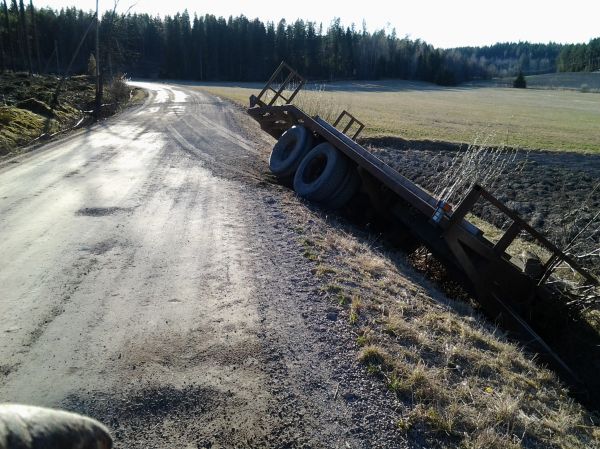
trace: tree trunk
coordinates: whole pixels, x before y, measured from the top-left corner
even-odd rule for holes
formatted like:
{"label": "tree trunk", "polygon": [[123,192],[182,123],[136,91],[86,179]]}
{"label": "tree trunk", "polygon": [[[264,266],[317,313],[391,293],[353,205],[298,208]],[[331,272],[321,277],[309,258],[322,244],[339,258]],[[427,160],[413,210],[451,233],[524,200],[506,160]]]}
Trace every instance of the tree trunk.
{"label": "tree trunk", "polygon": [[6,0],[3,0],[3,8],[4,14],[7,43],[8,58],[7,58],[10,62],[7,61],[6,66],[11,68],[15,72],[14,55],[14,51],[13,44],[11,36],[10,26],[8,14],[8,9],[7,5]]}
{"label": "tree trunk", "polygon": [[60,70],[59,56],[59,52],[57,40],[54,41],[56,59],[56,63],[57,75],[60,75],[61,71]]}
{"label": "tree trunk", "polygon": [[32,29],[36,55],[37,73],[41,72],[42,68],[41,63],[41,58],[39,44],[39,40],[37,30],[35,12],[32,0],[30,0],[30,10]]}
{"label": "tree trunk", "polygon": [[0,32],[0,73],[4,73],[6,68],[6,61],[3,35],[1,31]]}
{"label": "tree trunk", "polygon": [[22,36],[21,38],[24,42],[27,58],[27,62],[30,76],[33,72],[31,53],[31,48],[28,29],[26,20],[24,4],[23,0],[20,0],[19,9],[19,16],[21,24]]}
{"label": "tree trunk", "polygon": [[19,8],[17,4],[17,0],[12,0],[11,5],[11,9],[17,17],[16,26],[16,34],[17,46],[19,55],[19,59],[18,64],[15,64],[17,70],[22,70],[26,65],[26,60],[25,56],[23,32],[21,22],[19,19]]}
{"label": "tree trunk", "polygon": [[114,75],[113,75],[112,56],[110,50],[107,54],[107,58],[109,71],[109,81],[110,83],[113,79]]}

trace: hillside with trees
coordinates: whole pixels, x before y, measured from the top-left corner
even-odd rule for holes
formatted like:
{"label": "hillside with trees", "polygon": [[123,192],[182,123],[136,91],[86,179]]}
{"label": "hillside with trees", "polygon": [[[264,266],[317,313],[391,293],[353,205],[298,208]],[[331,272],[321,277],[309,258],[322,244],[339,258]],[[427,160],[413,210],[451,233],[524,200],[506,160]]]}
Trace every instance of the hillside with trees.
{"label": "hillside with trees", "polygon": [[[395,31],[367,31],[366,27],[343,26],[337,18],[326,27],[315,22],[299,20],[288,24],[284,19],[276,23],[248,19],[244,16],[224,18],[212,15],[190,16],[187,11],[162,18],[141,14],[117,14],[108,10],[100,19],[101,66],[105,78],[122,71],[132,76],[172,78],[206,81],[263,81],[280,61],[285,59],[307,77],[314,80],[395,78],[427,81],[447,85],[495,76],[515,76],[521,69],[525,74],[542,73],[589,66],[578,61],[592,61],[586,46],[563,46],[556,44],[506,43],[485,47],[471,47],[446,50],[437,49],[423,41],[398,36]],[[64,73],[70,65],[72,73],[85,73],[94,47],[94,14],[73,8],[57,11],[47,8],[35,9],[31,1],[1,0],[0,7],[0,70],[25,71],[32,73]]]}
{"label": "hillside with trees", "polygon": [[590,40],[589,44],[573,44],[564,46],[558,58],[557,65],[560,72],[575,72],[586,71],[584,72],[600,71],[600,38]]}
{"label": "hillside with trees", "polygon": [[475,47],[465,47],[449,50],[450,53],[457,53],[470,62],[485,69],[487,76],[492,77],[502,77],[515,76],[521,71],[527,75],[556,72],[557,68],[557,59],[564,45],[554,43],[542,44],[523,42],[516,43],[498,43],[491,46]]}
{"label": "hillside with trees", "polygon": [[[266,23],[241,16],[227,19],[210,15],[190,17],[186,11],[163,19],[143,14],[120,15],[108,11],[102,18],[100,27],[101,53],[105,72],[123,71],[136,76],[211,80],[262,81],[282,59],[286,60],[311,79],[376,78],[394,78],[415,79],[443,84],[452,84],[476,77],[485,77],[485,71],[460,56],[437,49],[423,41],[397,37],[396,32],[358,30],[354,27],[343,27],[337,18],[328,27],[309,21]],[[86,33],[96,18],[93,14],[72,8],[56,11],[49,9],[34,10],[32,4],[24,5],[13,0],[9,6],[3,1],[0,24],[1,68],[34,72],[51,71],[63,72],[76,52],[81,37],[87,36],[73,60],[72,72],[84,72],[94,46],[92,33]]]}

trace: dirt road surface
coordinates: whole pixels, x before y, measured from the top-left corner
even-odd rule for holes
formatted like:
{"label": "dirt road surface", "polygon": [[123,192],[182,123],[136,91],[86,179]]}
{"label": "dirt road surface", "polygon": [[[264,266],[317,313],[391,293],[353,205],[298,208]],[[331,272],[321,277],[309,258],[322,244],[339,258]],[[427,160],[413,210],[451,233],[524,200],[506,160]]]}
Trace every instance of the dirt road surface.
{"label": "dirt road surface", "polygon": [[182,86],[140,83],[150,94],[145,104],[89,129],[1,165],[0,172],[0,401],[60,407],[92,415],[111,427],[118,448],[277,447],[405,447],[394,429],[394,417],[386,416],[382,404],[393,400],[362,373],[349,349],[353,343],[316,293],[318,287],[280,204],[281,188],[265,182],[267,164],[259,143],[249,140],[238,120],[241,114],[219,99]]}

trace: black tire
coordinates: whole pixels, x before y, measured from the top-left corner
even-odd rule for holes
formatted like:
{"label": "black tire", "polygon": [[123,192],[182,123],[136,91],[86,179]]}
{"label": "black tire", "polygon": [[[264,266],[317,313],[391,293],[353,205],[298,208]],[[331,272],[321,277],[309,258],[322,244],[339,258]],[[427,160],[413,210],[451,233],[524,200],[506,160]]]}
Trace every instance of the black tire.
{"label": "black tire", "polygon": [[344,182],[350,167],[348,159],[338,150],[328,143],[322,143],[313,148],[304,158],[300,164],[295,174],[293,183],[294,189],[300,197],[319,203],[324,203],[331,198]]}
{"label": "black tire", "polygon": [[361,179],[355,167],[350,164],[347,175],[345,179],[337,190],[326,202],[326,207],[332,209],[339,209],[345,206],[354,196],[360,188],[361,184]]}
{"label": "black tire", "polygon": [[272,151],[269,162],[269,166],[272,173],[279,178],[291,178],[294,174],[304,157],[312,148],[314,139],[312,133],[302,126],[294,126],[284,132],[275,145]]}

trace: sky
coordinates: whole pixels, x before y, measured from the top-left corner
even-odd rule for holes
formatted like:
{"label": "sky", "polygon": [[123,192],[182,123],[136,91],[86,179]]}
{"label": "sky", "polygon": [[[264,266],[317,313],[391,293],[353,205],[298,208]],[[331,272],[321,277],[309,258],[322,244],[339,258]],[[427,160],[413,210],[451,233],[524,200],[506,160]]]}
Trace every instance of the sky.
{"label": "sky", "polygon": [[[398,36],[408,36],[413,39],[421,39],[440,48],[489,45],[498,42],[516,41],[572,43],[587,42],[592,38],[600,37],[600,0],[494,0],[387,0],[364,0],[356,3],[351,0],[304,0],[300,2],[264,0],[257,1],[239,0],[198,1],[184,0],[119,0],[118,10],[123,12],[131,8],[131,12],[148,13],[154,15],[172,15],[187,8],[192,17],[195,12],[201,15],[208,13],[225,17],[243,14],[252,19],[257,17],[264,21],[278,21],[283,18],[290,22],[299,18],[327,25],[337,16],[346,27],[354,24],[360,29],[364,20],[370,31],[380,29],[395,30]],[[86,10],[95,9],[95,0],[39,0],[33,2],[37,7],[48,6],[58,9],[67,6],[74,6]],[[100,10],[113,9],[114,1],[100,0]]]}

